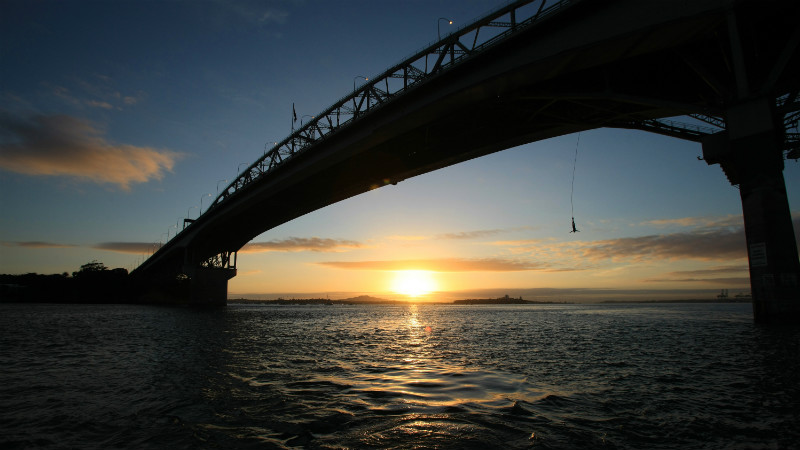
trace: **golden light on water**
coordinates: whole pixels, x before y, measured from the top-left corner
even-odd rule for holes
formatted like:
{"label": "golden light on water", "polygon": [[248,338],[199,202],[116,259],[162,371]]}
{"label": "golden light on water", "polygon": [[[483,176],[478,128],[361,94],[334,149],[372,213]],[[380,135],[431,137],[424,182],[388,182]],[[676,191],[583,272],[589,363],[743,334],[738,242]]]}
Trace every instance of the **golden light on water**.
{"label": "golden light on water", "polygon": [[392,291],[411,297],[416,297],[428,294],[438,289],[437,284],[433,277],[432,272],[423,270],[405,270],[395,272],[395,276],[392,282]]}

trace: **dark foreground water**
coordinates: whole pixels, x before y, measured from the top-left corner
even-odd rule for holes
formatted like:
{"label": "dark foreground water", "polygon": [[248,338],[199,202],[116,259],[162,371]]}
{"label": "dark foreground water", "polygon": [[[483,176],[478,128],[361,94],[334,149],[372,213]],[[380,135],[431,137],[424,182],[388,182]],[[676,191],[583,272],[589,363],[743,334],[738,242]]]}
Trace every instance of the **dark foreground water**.
{"label": "dark foreground water", "polygon": [[520,448],[755,449],[798,448],[800,441],[800,328],[754,326],[748,304],[503,306],[232,306],[214,311],[122,305],[32,305],[0,304],[0,449],[34,448],[131,449],[391,448],[496,449]]}

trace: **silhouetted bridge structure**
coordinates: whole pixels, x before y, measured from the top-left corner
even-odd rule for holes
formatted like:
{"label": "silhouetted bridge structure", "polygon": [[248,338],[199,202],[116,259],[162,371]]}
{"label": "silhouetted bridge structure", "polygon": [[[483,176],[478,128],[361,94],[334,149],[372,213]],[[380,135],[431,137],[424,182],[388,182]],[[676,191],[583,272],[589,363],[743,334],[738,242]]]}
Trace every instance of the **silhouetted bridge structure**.
{"label": "silhouetted bridge structure", "polygon": [[178,296],[193,304],[226,304],[227,280],[236,275],[236,252],[257,235],[309,212],[378,187],[515,146],[580,131],[604,127],[639,129],[702,143],[705,162],[720,165],[730,181],[741,193],[747,240],[755,320],[768,321],[800,316],[800,267],[783,176],[784,158],[799,158],[798,123],[800,116],[800,1],[733,0],[651,1],[633,0],[521,0],[505,6],[447,36],[368,81],[302,126],[239,174],[202,214],[131,273],[142,299],[151,301]]}

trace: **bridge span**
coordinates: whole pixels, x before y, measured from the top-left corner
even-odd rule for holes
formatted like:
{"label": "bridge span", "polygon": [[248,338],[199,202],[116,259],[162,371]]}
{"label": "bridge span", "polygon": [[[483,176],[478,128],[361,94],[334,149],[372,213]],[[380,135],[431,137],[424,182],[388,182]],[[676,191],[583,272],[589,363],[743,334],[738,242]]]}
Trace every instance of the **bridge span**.
{"label": "bridge span", "polygon": [[800,115],[800,1],[710,0],[644,2],[637,0],[518,0],[445,37],[371,79],[302,126],[248,167],[215,199],[212,205],[130,274],[143,302],[180,298],[195,304],[226,304],[227,280],[236,275],[236,252],[256,235],[314,210],[379,187],[508,148],[566,134],[603,127],[639,129],[702,143],[705,162],[720,165],[730,182],[740,190],[744,214],[755,320],[763,322],[785,319],[800,320],[800,267],[783,176],[784,159],[800,157],[797,128]]}

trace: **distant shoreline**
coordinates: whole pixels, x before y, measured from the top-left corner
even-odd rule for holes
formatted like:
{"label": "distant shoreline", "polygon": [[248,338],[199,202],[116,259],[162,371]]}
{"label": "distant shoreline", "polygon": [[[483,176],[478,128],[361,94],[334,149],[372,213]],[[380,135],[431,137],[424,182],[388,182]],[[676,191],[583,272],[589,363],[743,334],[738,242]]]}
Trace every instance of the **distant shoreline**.
{"label": "distant shoreline", "polygon": [[686,299],[664,300],[607,300],[597,303],[610,304],[639,303],[752,303],[752,297],[742,297],[740,298],[714,299]]}
{"label": "distant shoreline", "polygon": [[391,300],[368,296],[360,296],[350,298],[333,300],[325,298],[319,298],[297,299],[294,298],[288,299],[280,297],[276,299],[248,299],[244,298],[228,299],[228,303],[245,304],[291,305],[348,305],[371,304],[382,304],[386,305],[407,304],[407,301],[397,300]]}
{"label": "distant shoreline", "polygon": [[401,305],[418,304],[441,305],[560,305],[587,304],[655,304],[678,303],[750,303],[752,298],[702,299],[647,300],[608,300],[592,302],[548,301],[525,300],[520,298],[470,299],[455,300],[450,302],[434,302],[416,302],[409,300],[392,300],[368,296],[360,296],[351,298],[332,300],[324,298],[292,299],[281,298],[275,299],[250,299],[244,298],[228,299],[229,304],[291,305]]}

